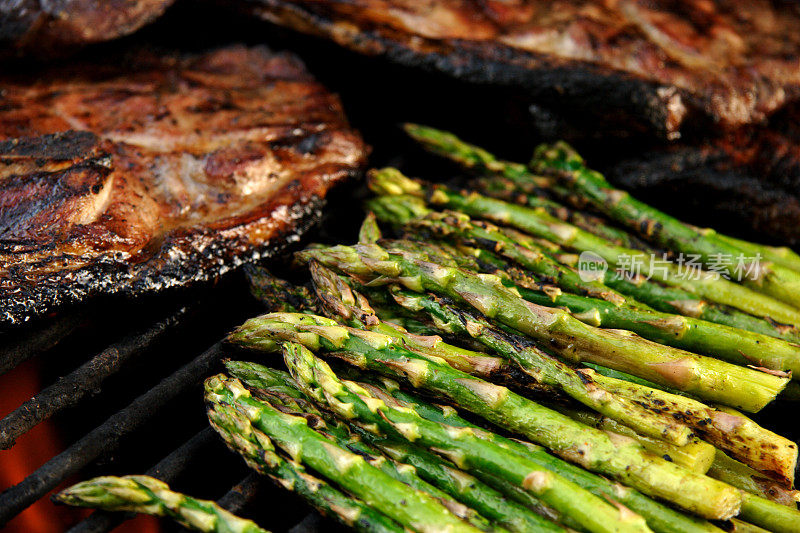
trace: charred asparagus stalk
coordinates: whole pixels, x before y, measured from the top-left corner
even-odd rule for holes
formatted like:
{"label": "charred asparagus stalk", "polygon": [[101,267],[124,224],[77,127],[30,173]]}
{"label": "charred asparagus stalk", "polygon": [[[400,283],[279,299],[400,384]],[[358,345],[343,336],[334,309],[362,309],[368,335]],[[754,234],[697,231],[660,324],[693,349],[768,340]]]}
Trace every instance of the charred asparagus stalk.
{"label": "charred asparagus stalk", "polygon": [[[513,238],[496,226],[478,221],[473,222],[466,215],[431,212],[424,217],[410,221],[410,225],[426,228],[435,236],[447,238],[455,236],[470,244],[476,244],[508,258],[534,274],[543,282],[555,285],[573,295],[551,290],[546,285],[543,291],[523,294],[526,299],[540,305],[565,307],[578,319],[595,326],[633,331],[647,339],[701,354],[708,354],[741,365],[753,365],[775,370],[795,372],[800,377],[800,346],[771,337],[694,318],[657,312],[624,296],[596,281],[583,281],[578,274],[551,258],[527,236],[513,234]],[[375,202],[390,203],[398,197],[382,197]]]}
{"label": "charred asparagus stalk", "polygon": [[564,310],[538,306],[522,299],[519,294],[505,287],[498,276],[474,273],[451,267],[444,267],[425,260],[418,255],[402,250],[388,252],[377,245],[361,245],[354,247],[338,246],[326,249],[308,249],[297,256],[304,260],[314,259],[329,267],[362,278],[402,284],[413,290],[429,290],[468,304],[487,316],[544,342],[564,358],[575,361],[588,361],[640,376],[651,381],[703,396],[713,401],[742,405],[756,411],[774,399],[786,383],[786,379],[740,367],[648,341],[632,333],[591,327],[575,319]]}
{"label": "charred asparagus stalk", "polygon": [[[695,400],[655,388],[650,383],[600,367],[595,366],[596,374],[587,369],[579,370],[585,377],[590,378],[604,388],[628,399],[641,407],[651,409],[661,416],[682,421],[708,442],[728,451],[743,461],[787,483],[792,483],[797,456],[797,448],[793,442],[761,427],[746,417],[707,406]],[[424,295],[395,287],[390,290],[398,304],[412,311],[426,313],[441,331],[473,337],[499,353],[519,352],[517,357],[525,357],[525,351],[519,350],[529,344],[524,337],[501,331],[485,320],[456,306],[442,298],[431,295]]]}
{"label": "charred asparagus stalk", "polygon": [[[524,532],[531,531],[564,531],[562,527],[558,526],[536,514],[527,508],[505,499],[503,495],[448,462],[433,454],[411,444],[381,439],[363,432],[366,442],[379,449],[385,454],[400,463],[414,467],[421,477],[475,511],[512,531]],[[251,390],[263,391],[268,394],[267,400],[276,396],[286,399],[286,390],[292,390],[291,398],[299,395],[303,402],[295,402],[293,407],[297,412],[318,413],[322,417],[326,416],[307,403],[311,401],[298,389],[296,384],[288,373],[271,369],[258,364],[241,361],[226,362],[227,369]]]}
{"label": "charred asparagus stalk", "polygon": [[266,337],[276,341],[299,342],[313,349],[334,352],[359,368],[366,368],[394,378],[406,378],[414,385],[438,394],[500,426],[521,434],[549,448],[554,452],[591,470],[611,476],[648,494],[665,499],[702,516],[725,520],[737,513],[740,500],[738,492],[731,487],[688,471],[645,452],[641,446],[631,439],[621,442],[615,441],[606,433],[586,426],[520,396],[503,387],[497,386],[454,369],[445,363],[427,359],[403,348],[386,335],[340,326],[327,318],[278,313],[251,319],[231,335],[231,340],[243,346],[258,348],[261,344],[257,339]]}
{"label": "charred asparagus stalk", "polygon": [[[267,403],[254,399],[238,380],[228,378],[222,374],[205,380],[206,402],[217,405],[230,405],[254,427],[299,461],[330,479],[374,509],[388,516],[408,528],[423,532],[432,532],[447,528],[454,532],[476,532],[481,531],[456,517],[433,497],[411,488],[369,464],[360,456],[342,448],[308,427],[304,418],[282,413]],[[299,345],[289,349],[299,350]]]}
{"label": "charred asparagus stalk", "polygon": [[795,507],[800,498],[800,493],[793,489],[788,489],[771,479],[764,477],[761,473],[730,457],[720,450],[717,450],[712,464],[708,471],[708,475],[757,496],[785,505]]}
{"label": "charred asparagus stalk", "polygon": [[126,511],[171,518],[188,529],[211,533],[225,533],[235,531],[243,533],[269,533],[252,521],[238,517],[222,508],[212,501],[196,499],[190,496],[172,491],[166,483],[151,477],[142,475],[130,475],[125,477],[103,476],[80,482],[59,493],[53,498],[59,503],[82,507],[87,507],[109,511]]}
{"label": "charred asparagus stalk", "polygon": [[370,172],[370,186],[375,193],[390,195],[409,194],[427,198],[431,203],[511,226],[527,232],[536,237],[545,239],[570,248],[594,253],[616,269],[628,269],[635,263],[641,272],[667,284],[680,287],[710,300],[740,309],[748,313],[795,325],[800,323],[800,311],[788,304],[717,276],[710,272],[698,271],[687,277],[674,264],[667,262],[657,264],[651,260],[651,256],[643,252],[614,245],[596,236],[548,215],[544,211],[508,203],[474,193],[463,193],[439,185],[433,186],[408,178],[395,169],[384,169]]}
{"label": "charred asparagus stalk", "polygon": [[686,444],[682,446],[676,446],[661,440],[641,435],[626,426],[620,424],[614,420],[586,410],[564,407],[556,405],[552,408],[584,424],[635,439],[649,452],[653,454],[674,462],[694,472],[706,474],[714,461],[715,455],[715,448],[711,445],[694,437]]}
{"label": "charred asparagus stalk", "polygon": [[[552,145],[542,145],[537,148],[532,163],[533,168],[540,172],[547,172],[558,177],[557,183],[578,192],[595,208],[617,221],[640,233],[643,237],[669,249],[699,255],[705,264],[715,264],[730,276],[735,275],[733,263],[739,255],[746,256],[747,251],[729,239],[721,239],[710,229],[699,230],[631,197],[627,192],[614,188],[601,174],[586,167],[582,158],[566,143],[560,142]],[[743,283],[755,289],[796,307],[800,305],[800,272],[782,264],[783,260],[770,253],[771,257],[780,261],[759,263],[759,258],[748,258],[749,261],[755,261],[756,277],[745,276]],[[729,261],[717,261],[721,257],[728,257]],[[751,244],[745,247],[752,249],[758,245]]]}
{"label": "charred asparagus stalk", "polygon": [[[499,332],[487,330],[475,335],[499,354],[518,364],[522,370],[538,383],[556,388],[585,405],[655,438],[663,438],[682,445],[688,442],[690,431],[686,426],[648,411],[633,402],[606,393],[600,384],[596,383],[588,372],[580,373],[528,343],[515,343]],[[437,337],[420,338],[401,329],[388,326],[379,321],[366,301],[358,292],[354,292],[333,273],[312,263],[312,275],[318,296],[335,318],[339,318],[355,326],[386,334],[416,352],[442,358],[452,366],[467,373],[484,377],[487,373],[484,369],[492,358],[447,344]]]}
{"label": "charred asparagus stalk", "polygon": [[589,531],[649,531],[643,519],[628,510],[619,510],[576,485],[528,460],[508,454],[504,448],[482,439],[473,430],[465,428],[455,431],[450,427],[426,420],[411,410],[390,408],[383,402],[352,382],[344,382],[337,377],[326,364],[308,351],[295,351],[283,353],[292,375],[304,391],[342,417],[376,434],[387,433],[393,437],[412,441],[452,460],[461,468],[469,470],[489,470],[524,488],[560,512],[573,518]]}

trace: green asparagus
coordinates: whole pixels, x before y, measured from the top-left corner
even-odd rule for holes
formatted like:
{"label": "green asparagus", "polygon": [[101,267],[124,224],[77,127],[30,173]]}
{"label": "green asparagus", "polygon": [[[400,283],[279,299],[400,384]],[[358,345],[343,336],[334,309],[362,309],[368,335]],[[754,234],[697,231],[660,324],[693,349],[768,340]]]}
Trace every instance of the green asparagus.
{"label": "green asparagus", "polygon": [[[549,172],[558,177],[557,183],[578,192],[594,207],[608,216],[666,248],[700,256],[706,265],[714,264],[730,276],[736,275],[734,264],[738,256],[748,257],[745,249],[728,239],[720,239],[712,229],[699,230],[631,197],[627,192],[614,188],[601,174],[586,167],[582,158],[566,143],[561,142],[550,145],[543,145],[537,148],[532,164],[538,172]],[[777,262],[759,263],[759,258],[747,257],[753,263],[755,277],[749,275],[743,276],[743,283],[755,289],[796,307],[800,305],[800,272]],[[750,249],[758,245],[748,245]]]}
{"label": "green asparagus", "polygon": [[312,476],[306,472],[303,466],[278,454],[269,438],[252,426],[246,416],[231,406],[220,404],[212,404],[208,410],[208,417],[211,425],[222,438],[230,450],[240,455],[251,469],[274,480],[277,484],[296,493],[317,509],[321,513],[364,533],[398,533],[406,530],[386,516],[374,510],[359,500],[342,493],[323,480]]}
{"label": "green asparagus", "polygon": [[747,405],[749,410],[757,411],[775,398],[786,383],[786,379],[740,367],[648,341],[629,332],[594,328],[574,318],[566,311],[536,305],[522,299],[518,293],[506,288],[497,276],[474,273],[452,267],[445,267],[423,260],[419,255],[402,250],[388,252],[377,245],[359,245],[354,247],[339,246],[306,250],[297,255],[300,260],[316,260],[330,268],[375,281],[400,283],[413,290],[430,290],[469,304],[485,315],[544,342],[561,356],[576,362],[587,361],[617,369],[681,390],[702,395],[710,400],[738,405]]}
{"label": "green asparagus", "polygon": [[234,531],[245,533],[269,533],[252,521],[235,516],[212,501],[200,500],[187,495],[172,491],[166,483],[151,477],[142,475],[131,475],[123,477],[103,476],[80,482],[62,491],[54,497],[57,502],[74,506],[87,507],[109,511],[126,511],[171,518],[188,529],[211,533],[226,533]]}
{"label": "green asparagus", "polygon": [[[233,406],[256,428],[295,459],[333,481],[371,507],[413,530],[432,533],[447,528],[453,532],[476,532],[481,531],[456,517],[433,497],[411,488],[369,464],[360,456],[342,448],[308,427],[305,419],[280,412],[270,405],[252,398],[248,390],[237,380],[219,374],[206,380],[206,402],[213,404],[227,404]],[[298,345],[287,349],[301,351]]]}
{"label": "green asparagus", "polygon": [[651,260],[651,256],[641,251],[617,246],[596,236],[548,215],[544,211],[508,203],[471,192],[461,193],[440,185],[432,186],[404,176],[394,168],[370,171],[370,186],[375,193],[390,195],[408,194],[425,197],[433,204],[460,211],[468,215],[480,217],[523,230],[537,237],[546,239],[571,248],[594,253],[616,269],[631,270],[634,264],[643,273],[668,284],[680,287],[710,300],[737,308],[752,314],[795,325],[800,324],[800,311],[788,304],[705,271],[697,271],[687,275],[670,262],[656,263]]}
{"label": "green asparagus", "polygon": [[408,379],[414,385],[436,393],[500,426],[521,434],[549,448],[558,454],[591,470],[609,475],[646,493],[670,501],[702,516],[720,519],[727,518],[737,513],[740,497],[734,489],[711,479],[705,478],[645,452],[641,445],[631,439],[614,439],[606,433],[583,425],[501,387],[454,369],[445,363],[418,355],[393,342],[392,338],[378,333],[340,326],[330,319],[308,315],[277,313],[249,320],[231,335],[231,340],[240,345],[258,349],[261,344],[257,339],[267,337],[274,341],[300,342],[312,349],[334,352],[356,366],[376,371],[388,376]]}
{"label": "green asparagus", "polygon": [[[499,354],[514,362],[535,381],[543,385],[554,387],[587,406],[618,420],[645,434],[665,439],[680,445],[687,443],[690,433],[686,426],[648,411],[634,403],[608,394],[586,373],[580,373],[528,343],[516,343],[500,333],[486,329],[474,337],[485,342]],[[418,337],[396,327],[388,327],[377,319],[362,295],[353,291],[333,273],[312,263],[312,275],[318,296],[332,312],[334,318],[338,317],[353,325],[388,335],[418,353],[442,358],[451,366],[472,375],[487,377],[487,367],[502,368],[496,359],[447,344],[437,337]]]}
{"label": "green asparagus", "polygon": [[[383,439],[365,433],[361,436],[370,444],[397,461],[414,467],[420,476],[479,513],[513,531],[523,532],[532,531],[563,531],[563,528],[548,521],[522,506],[506,500],[501,494],[470,475],[457,469],[452,464],[431,453],[411,444]],[[281,371],[276,371],[254,363],[237,361],[226,363],[226,367],[235,377],[239,377],[248,388],[261,390],[271,394],[283,395],[286,389],[293,388],[293,396],[300,395],[305,401],[310,401],[299,389],[289,374]],[[295,409],[323,414],[306,403],[295,403]]]}
{"label": "green asparagus", "polygon": [[286,363],[295,379],[304,391],[316,400],[323,403],[343,418],[358,424],[366,430],[379,435],[385,433],[430,449],[454,462],[460,468],[470,470],[489,470],[524,488],[563,514],[572,517],[588,531],[649,531],[642,518],[626,509],[618,509],[574,484],[522,457],[509,455],[505,449],[481,438],[474,430],[466,428],[457,429],[426,420],[412,410],[391,408],[354,383],[341,381],[325,363],[308,352],[284,352]]}

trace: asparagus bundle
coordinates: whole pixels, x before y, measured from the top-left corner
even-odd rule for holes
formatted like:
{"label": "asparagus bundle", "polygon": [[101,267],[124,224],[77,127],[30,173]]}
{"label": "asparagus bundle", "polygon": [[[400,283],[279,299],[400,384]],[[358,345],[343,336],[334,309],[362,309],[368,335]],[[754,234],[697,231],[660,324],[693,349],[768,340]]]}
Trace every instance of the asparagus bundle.
{"label": "asparagus bundle", "polygon": [[[467,143],[447,132],[413,124],[406,124],[406,132],[428,149],[491,178],[479,183],[480,189],[509,200],[518,199],[531,207],[545,209],[548,213],[622,247],[644,249],[636,238],[596,217],[574,212],[555,202],[542,198],[542,192],[551,193],[573,203],[590,203],[601,212],[608,214],[610,209],[617,209],[615,218],[635,231],[649,233],[655,230],[663,238],[664,227],[649,222],[666,220],[670,222],[666,232],[681,243],[673,249],[687,251],[683,246],[694,246],[692,231],[702,240],[708,237],[717,257],[725,253],[739,255],[743,253],[752,258],[760,257],[779,266],[778,270],[788,269],[788,284],[778,289],[779,293],[791,293],[797,282],[796,272],[800,271],[800,256],[788,248],[760,245],[713,232],[690,227],[629,197],[622,191],[614,190],[602,176],[585,168],[582,161],[573,150],[561,142],[551,147],[544,146],[539,149],[540,155],[550,157],[534,157],[533,167],[556,175],[557,180],[534,174],[523,165],[499,160],[485,150]],[[747,323],[757,332],[783,337],[785,328],[772,326],[768,323],[754,321],[749,317],[735,316],[735,323],[729,323],[725,313],[715,313],[713,304],[704,319],[716,318],[729,325],[740,327]],[[771,270],[771,265],[766,265],[766,272],[758,272],[760,277],[754,285],[758,288],[763,277],[772,276],[769,283],[781,285],[780,275]],[[798,341],[798,332],[793,328],[789,340]],[[614,206],[610,206],[597,198],[598,193],[601,198],[613,200]],[[730,269],[730,265],[717,261],[715,265]],[[618,200],[627,205],[617,206]]]}
{"label": "asparagus bundle", "polygon": [[185,527],[189,529],[210,533],[225,533],[234,531],[244,533],[269,533],[251,521],[240,518],[220,507],[215,502],[196,499],[190,496],[172,491],[166,483],[148,476],[140,475],[132,475],[123,477],[103,476],[77,483],[55,495],[54,500],[59,503],[108,511],[126,511],[171,518]]}
{"label": "asparagus bundle", "polygon": [[[228,378],[221,374],[205,380],[206,402],[215,405],[229,405],[242,415],[241,422],[246,421],[299,462],[313,469],[325,477],[332,480],[368,505],[405,526],[421,532],[438,531],[445,527],[454,532],[476,532],[480,530],[459,519],[449,511],[438,501],[429,495],[413,489],[366,462],[364,458],[337,445],[331,440],[317,433],[307,425],[305,418],[286,414],[263,402],[254,399],[238,380]],[[296,345],[288,350],[301,351],[300,347]]]}
{"label": "asparagus bundle", "polygon": [[[698,254],[705,264],[715,264],[730,276],[734,275],[733,262],[715,261],[719,257],[735,258],[741,256],[755,262],[755,277],[745,276],[743,282],[747,285],[796,307],[800,306],[800,272],[795,269],[797,257],[793,256],[786,258],[778,256],[765,247],[761,247],[748,243],[744,248],[737,241],[724,237],[720,239],[712,229],[699,230],[633,198],[627,192],[613,188],[600,173],[588,169],[579,155],[565,143],[557,143],[551,146],[543,145],[537,148],[532,163],[533,168],[556,176],[559,185],[566,184],[568,188],[576,191],[595,208],[617,221],[640,233],[643,237],[667,248],[691,254]],[[769,255],[770,262],[759,263],[760,258]],[[756,250],[760,257],[750,257],[745,255]]]}
{"label": "asparagus bundle", "polygon": [[370,369],[392,377],[406,378],[413,384],[444,396],[496,424],[508,428],[548,447],[556,453],[589,469],[612,476],[644,492],[667,500],[706,517],[724,519],[736,514],[741,500],[736,491],[727,486],[684,470],[667,461],[647,454],[636,441],[616,441],[606,433],[584,425],[524,398],[503,387],[497,386],[405,349],[393,341],[391,337],[377,333],[343,327],[328,319],[306,315],[277,313],[250,320],[232,334],[231,340],[245,346],[259,348],[260,342],[250,340],[265,337],[273,340],[299,342],[311,349],[332,351],[359,367]]}
{"label": "asparagus bundle", "polygon": [[393,409],[354,383],[341,381],[325,363],[306,350],[284,351],[286,363],[295,379],[305,392],[341,416],[374,433],[383,433],[427,447],[453,461],[457,466],[469,470],[490,470],[531,493],[560,512],[571,517],[589,531],[649,531],[642,518],[628,510],[617,508],[558,475],[523,457],[509,455],[504,448],[484,439],[475,430],[464,428],[454,431],[452,427],[429,421],[416,414],[413,410]]}
{"label": "asparagus bundle", "polygon": [[648,380],[698,395],[710,401],[745,406],[749,410],[757,411],[775,398],[785,385],[786,379],[654,343],[629,332],[594,328],[574,318],[566,311],[535,305],[522,299],[518,293],[507,288],[497,276],[470,272],[465,270],[431,263],[420,255],[403,250],[386,250],[376,245],[358,245],[354,247],[337,246],[326,249],[311,249],[301,252],[299,258],[306,260],[313,259],[329,267],[368,279],[398,282],[413,290],[430,290],[468,304],[487,316],[543,342],[566,359],[576,361],[589,361],[643,377]]}
{"label": "asparagus bundle", "polygon": [[[640,406],[645,406],[670,419],[679,420],[688,425],[700,436],[716,446],[725,450],[744,462],[789,484],[793,482],[798,450],[793,442],[761,427],[746,417],[707,406],[693,399],[656,389],[650,385],[633,382],[626,376],[622,379],[583,369],[580,373],[586,378],[592,379],[607,391],[627,398]],[[455,332],[473,337],[499,353],[508,353],[511,358],[525,357],[527,351],[525,339],[511,333],[500,331],[485,320],[437,297],[394,288],[392,293],[396,301],[407,309],[428,314],[434,323],[444,332]]]}
{"label": "asparagus bundle", "polygon": [[534,209],[483,196],[474,192],[458,191],[439,185],[433,186],[405,177],[395,169],[384,169],[370,172],[371,187],[376,193],[392,195],[407,194],[426,197],[431,203],[517,228],[533,235],[582,252],[592,252],[617,269],[626,269],[635,263],[643,273],[668,284],[679,287],[713,301],[731,306],[755,315],[790,324],[800,324],[800,310],[786,303],[723,278],[713,272],[699,271],[688,277],[675,265],[669,262],[654,263],[650,255],[638,250],[618,246],[568,223],[563,222],[538,209]]}
{"label": "asparagus bundle", "polygon": [[[758,496],[759,492],[753,493],[744,491],[742,495],[741,518],[775,532],[793,532],[797,530],[797,524],[800,516],[795,508],[783,507],[779,504]],[[715,529],[707,523],[685,522],[687,517],[663,516],[663,509],[655,510],[652,506],[653,502],[634,491],[629,490],[622,492],[618,491],[614,493],[621,501],[647,518],[648,524],[658,531],[690,531],[698,527]],[[586,471],[563,462],[559,462],[549,455],[539,456],[541,449],[532,444],[515,440],[510,440],[491,434],[486,437],[503,444],[509,449],[533,457],[539,457],[543,464],[547,464],[563,475],[590,489],[599,478],[591,479]],[[393,388],[390,393],[395,401],[399,400],[403,406],[409,406],[426,418],[460,427],[476,427],[456,414],[452,408],[431,406],[418,398]],[[608,487],[596,489],[608,494]]]}
{"label": "asparagus bundle", "polygon": [[[462,141],[449,133],[414,124],[405,124],[406,132],[430,150],[460,163],[469,168],[476,168],[484,173],[497,174],[525,187],[535,187],[551,191],[562,198],[575,200],[575,192],[580,194],[579,201],[587,203],[605,215],[639,233],[645,238],[668,249],[699,255],[706,264],[714,262],[714,256],[749,254],[750,259],[759,256],[770,262],[760,268],[755,279],[749,280],[749,284],[764,292],[795,306],[800,306],[800,256],[789,249],[765,246],[718,234],[713,230],[695,228],[633,198],[626,192],[613,188],[601,174],[586,167],[583,160],[572,147],[563,142],[538,146],[529,167],[534,171],[554,178],[534,174],[524,165],[499,160],[486,151]],[[732,272],[731,264],[716,263],[731,276]]]}
{"label": "asparagus bundle", "polygon": [[[608,393],[585,372],[580,373],[533,346],[517,349],[509,341],[497,350],[504,340],[495,340],[494,346],[498,353],[517,363],[521,369],[538,383],[554,387],[587,406],[622,422],[642,433],[683,444],[688,441],[690,431],[683,425],[652,413],[635,403]],[[354,292],[334,274],[313,262],[311,270],[316,292],[330,314],[352,325],[386,334],[417,352],[441,358],[456,369],[475,375],[487,377],[486,367],[499,368],[500,364],[485,355],[458,348],[434,338],[421,338],[397,327],[388,327],[377,318],[368,303],[358,292]],[[481,340],[489,336],[490,332],[486,331]]]}
{"label": "asparagus bundle", "polygon": [[[576,318],[592,325],[633,331],[650,340],[702,354],[708,354],[739,364],[748,365],[753,364],[775,370],[791,371],[800,375],[800,346],[768,336],[690,317],[657,312],[631,298],[626,297],[597,281],[583,281],[576,272],[553,259],[529,237],[515,233],[510,236],[508,231],[480,221],[471,221],[466,215],[422,210],[416,206],[415,214],[426,213],[422,218],[407,218],[402,221],[412,227],[423,228],[436,237],[455,237],[470,244],[475,244],[507,257],[535,275],[538,280],[555,285],[568,292],[556,291],[546,285],[541,292],[522,292],[524,298],[541,305],[566,307]],[[410,198],[396,197],[379,197],[367,204],[390,221],[397,221],[400,213],[406,212]]]}
{"label": "asparagus bundle", "polygon": [[[500,493],[468,474],[458,469],[451,463],[431,453],[412,444],[379,438],[367,433],[360,433],[362,439],[405,467],[410,468],[422,477],[460,502],[496,523],[516,532],[537,531],[564,531],[560,527],[534,513],[528,508],[506,499]],[[318,410],[307,396],[300,391],[296,383],[287,373],[268,368],[255,363],[240,361],[231,361],[226,363],[227,370],[235,377],[241,379],[245,386],[252,391],[263,394],[264,399],[272,402],[280,398],[282,405],[291,407],[294,413],[304,417],[310,413],[329,419],[325,413]],[[553,509],[547,509],[548,514],[554,513]]]}

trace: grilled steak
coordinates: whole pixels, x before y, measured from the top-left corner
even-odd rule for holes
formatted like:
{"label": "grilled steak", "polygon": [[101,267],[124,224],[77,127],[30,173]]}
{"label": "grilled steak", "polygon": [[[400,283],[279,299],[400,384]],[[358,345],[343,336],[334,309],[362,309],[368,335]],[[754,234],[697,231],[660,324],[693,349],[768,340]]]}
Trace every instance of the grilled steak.
{"label": "grilled steak", "polygon": [[248,9],[267,20],[326,37],[362,53],[385,55],[401,63],[437,69],[467,80],[525,86],[542,103],[553,103],[609,118],[629,120],[631,127],[647,126],[673,138],[687,121],[735,126],[759,121],[798,96],[800,85],[800,16],[797,5],[760,0],[750,2],[650,0],[586,0],[575,2],[544,0],[436,0],[417,2],[398,0],[241,0]]}
{"label": "grilled steak", "polygon": [[233,47],[194,57],[138,53],[124,61],[104,65],[80,64],[33,75],[33,79],[0,79],[0,323],[18,323],[62,305],[102,293],[136,294],[211,279],[243,263],[266,256],[299,236],[331,186],[358,171],[365,159],[365,145],[347,125],[338,98],[313,80],[299,61],[287,54],[274,54],[262,48]]}
{"label": "grilled steak", "polygon": [[21,54],[30,52],[41,55],[59,54],[77,45],[110,40],[130,34],[161,15],[175,0],[0,0],[0,54],[5,55]]}

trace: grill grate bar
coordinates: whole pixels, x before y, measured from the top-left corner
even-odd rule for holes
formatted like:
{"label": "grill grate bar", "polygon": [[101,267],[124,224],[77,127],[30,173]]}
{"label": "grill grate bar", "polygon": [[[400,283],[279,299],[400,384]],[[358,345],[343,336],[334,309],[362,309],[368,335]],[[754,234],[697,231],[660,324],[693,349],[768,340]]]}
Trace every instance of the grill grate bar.
{"label": "grill grate bar", "polygon": [[[211,427],[206,427],[168,455],[146,472],[146,474],[166,482],[171,483],[183,472],[189,467],[194,457],[204,448],[215,442],[215,433]],[[114,528],[124,521],[133,517],[134,513],[117,513],[97,511],[87,518],[69,529],[68,533],[106,533]]]}
{"label": "grill grate bar", "polygon": [[49,323],[44,327],[30,331],[23,331],[18,338],[10,341],[4,341],[3,346],[0,350],[0,375],[4,374],[30,358],[54,346],[75,330],[87,318],[82,313],[75,312],[64,315]]}
{"label": "grill grate bar", "polygon": [[76,473],[102,454],[116,448],[121,437],[131,432],[148,420],[158,408],[188,389],[207,375],[223,354],[222,343],[218,342],[196,358],[163,380],[148,392],[140,396],[127,407],[119,411],[60,454],[54,457],[18,484],[0,493],[0,527],[4,526],[7,522],[54,488],[65,478]]}
{"label": "grill grate bar", "polygon": [[142,352],[160,339],[181,322],[189,312],[189,308],[183,307],[144,330],[128,336],[118,342],[111,345],[69,374],[60,378],[56,382],[28,400],[0,421],[0,449],[7,449],[12,447],[17,439],[38,424],[64,409],[78,404],[83,398],[99,389],[104,380],[119,371],[125,362],[133,356]]}
{"label": "grill grate bar", "polygon": [[257,497],[264,481],[264,477],[254,472],[249,474],[233,487],[216,502],[222,507],[233,513],[238,512]]}

